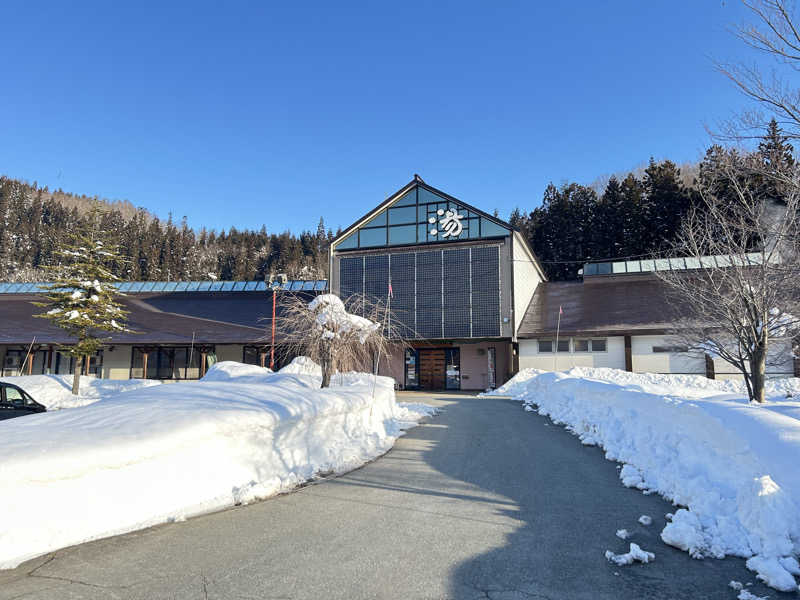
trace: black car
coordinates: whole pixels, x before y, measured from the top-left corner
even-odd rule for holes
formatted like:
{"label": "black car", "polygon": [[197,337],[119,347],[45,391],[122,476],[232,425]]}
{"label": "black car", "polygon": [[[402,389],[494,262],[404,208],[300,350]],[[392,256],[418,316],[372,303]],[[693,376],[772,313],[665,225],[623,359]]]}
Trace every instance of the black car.
{"label": "black car", "polygon": [[2,420],[37,413],[46,412],[46,407],[38,403],[28,394],[16,385],[0,382],[0,420]]}

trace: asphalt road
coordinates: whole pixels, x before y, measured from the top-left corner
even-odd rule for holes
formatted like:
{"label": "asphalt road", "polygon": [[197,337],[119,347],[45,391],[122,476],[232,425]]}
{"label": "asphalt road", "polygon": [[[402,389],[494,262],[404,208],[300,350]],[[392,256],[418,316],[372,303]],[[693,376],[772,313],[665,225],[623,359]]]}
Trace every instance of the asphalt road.
{"label": "asphalt road", "polygon": [[[662,543],[658,535],[672,506],[658,497],[622,487],[617,475],[617,464],[604,460],[601,450],[582,446],[579,440],[540,415],[524,412],[519,404],[505,399],[402,394],[401,401],[426,401],[441,407],[441,413],[408,433],[387,455],[354,472],[259,503],[65,549],[0,574],[0,599],[252,599],[360,598],[437,599],[588,599],[693,598],[734,600],[736,593],[726,585],[731,580],[756,581],[740,559],[698,561]],[[616,567],[605,561],[604,550],[625,551],[628,545],[614,535],[623,526],[634,533],[631,540],[657,555],[653,564]],[[758,584],[749,589],[758,595],[783,596]],[[640,514],[652,515],[654,523],[648,527],[636,523]]]}

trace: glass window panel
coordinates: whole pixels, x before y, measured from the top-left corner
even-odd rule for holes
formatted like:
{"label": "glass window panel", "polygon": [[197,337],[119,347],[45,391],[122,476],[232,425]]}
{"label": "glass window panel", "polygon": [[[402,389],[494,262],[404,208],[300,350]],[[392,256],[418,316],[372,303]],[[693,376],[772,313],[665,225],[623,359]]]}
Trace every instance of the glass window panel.
{"label": "glass window panel", "polygon": [[146,282],[140,289],[139,291],[144,292],[149,291],[153,291],[156,286],[158,282]]}
{"label": "glass window panel", "polygon": [[219,281],[214,281],[216,282],[211,282],[209,288],[208,286],[208,291],[217,291],[221,290],[224,283],[225,282]]}
{"label": "glass window panel", "polygon": [[141,290],[143,286],[147,282],[134,282],[131,287],[130,292],[137,292]]}
{"label": "glass window panel", "polygon": [[164,287],[164,291],[175,291],[178,285],[178,282],[168,282]]}
{"label": "glass window panel", "polygon": [[417,207],[417,220],[419,223],[426,222],[428,217],[428,209],[426,205],[421,205]]}
{"label": "glass window panel", "polygon": [[616,274],[621,273],[626,273],[626,263],[624,262],[616,262],[612,263],[612,272]]}
{"label": "glass window panel", "polygon": [[302,290],[304,282],[295,280],[291,282],[290,290],[295,291]]}
{"label": "glass window panel", "polygon": [[685,260],[687,270],[688,269],[695,269],[700,268],[700,260],[696,257],[687,257]]}
{"label": "glass window panel", "polygon": [[683,258],[670,258],[669,260],[671,269],[676,270],[685,270],[686,266]]}
{"label": "glass window panel", "polygon": [[325,280],[321,280],[317,281],[314,289],[317,291],[325,291],[327,288],[327,281]]}
{"label": "glass window panel", "polygon": [[386,244],[386,228],[383,227],[375,229],[363,229],[359,230],[359,246],[363,247],[382,246]]}
{"label": "glass window panel", "polygon": [[551,353],[553,350],[553,340],[538,340],[538,353]]}
{"label": "glass window panel", "polygon": [[200,282],[194,281],[187,283],[186,291],[196,291],[199,287],[200,286]]}
{"label": "glass window panel", "polygon": [[641,266],[639,260],[634,260],[632,261],[627,261],[626,266],[628,273],[641,272]]}
{"label": "glass window panel", "polygon": [[383,211],[377,215],[360,227],[369,227],[387,225],[387,211]]}
{"label": "glass window panel", "polygon": [[481,237],[487,237],[506,236],[511,233],[508,229],[485,218],[481,218]]}
{"label": "glass window panel", "polygon": [[611,274],[611,263],[607,262],[597,263],[597,274],[602,275]]}
{"label": "glass window panel", "polygon": [[479,219],[475,218],[470,219],[466,220],[465,227],[467,230],[467,234],[468,238],[472,239],[480,237],[480,232]]}
{"label": "glass window panel", "polygon": [[665,271],[670,270],[669,263],[669,259],[655,259],[655,271]]}
{"label": "glass window panel", "polygon": [[230,291],[233,289],[234,285],[235,282],[231,281],[224,281],[226,282],[222,282],[222,285],[220,289],[223,291]]}
{"label": "glass window panel", "polygon": [[589,339],[575,339],[574,342],[574,352],[589,352]]}
{"label": "glass window panel", "polygon": [[643,271],[650,272],[655,270],[655,265],[653,259],[645,259],[640,261],[641,265],[641,270]]}
{"label": "glass window panel", "polygon": [[420,243],[428,241],[427,238],[428,224],[419,224],[418,227],[418,239]]}
{"label": "glass window panel", "polygon": [[395,202],[392,206],[407,206],[416,204],[416,188],[410,190]]}
{"label": "glass window panel", "polygon": [[570,350],[570,343],[569,339],[559,339],[558,342],[558,352],[560,353],[569,352]]}
{"label": "glass window panel", "polygon": [[592,339],[591,342],[591,352],[605,352],[607,348],[607,339]]}
{"label": "glass window panel", "polygon": [[589,276],[596,275],[597,273],[597,265],[594,263],[587,263],[584,267],[584,274],[585,276]]}
{"label": "glass window panel", "polygon": [[262,291],[267,289],[267,283],[263,281],[258,281],[254,289],[254,291]]}
{"label": "glass window panel", "polygon": [[357,247],[357,231],[347,236],[338,242],[337,241],[336,247],[339,249],[349,249]]}
{"label": "glass window panel", "polygon": [[402,226],[395,226],[389,227],[389,245],[408,244],[412,244],[416,243],[416,235],[417,225],[404,225]]}
{"label": "glass window panel", "polygon": [[314,290],[315,282],[315,281],[311,280],[313,281],[305,281],[303,285],[303,290],[310,290],[308,291]]}
{"label": "glass window panel", "polygon": [[446,200],[440,196],[420,187],[418,190],[419,204],[427,203],[433,203],[446,202]]}
{"label": "glass window panel", "polygon": [[409,207],[393,208],[389,209],[388,214],[389,224],[391,225],[395,224],[412,223],[416,222],[416,218],[417,210],[415,206],[407,206]]}
{"label": "glass window panel", "polygon": [[188,287],[190,284],[190,282],[178,282],[176,285],[175,291],[185,291]]}

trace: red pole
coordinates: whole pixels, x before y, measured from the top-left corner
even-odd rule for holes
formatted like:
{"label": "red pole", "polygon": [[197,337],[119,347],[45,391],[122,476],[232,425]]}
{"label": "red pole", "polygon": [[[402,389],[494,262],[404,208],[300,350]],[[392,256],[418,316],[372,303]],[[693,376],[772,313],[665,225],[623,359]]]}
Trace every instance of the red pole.
{"label": "red pole", "polygon": [[273,286],[272,311],[271,343],[270,360],[270,369],[274,369],[275,332],[276,310],[276,291]]}

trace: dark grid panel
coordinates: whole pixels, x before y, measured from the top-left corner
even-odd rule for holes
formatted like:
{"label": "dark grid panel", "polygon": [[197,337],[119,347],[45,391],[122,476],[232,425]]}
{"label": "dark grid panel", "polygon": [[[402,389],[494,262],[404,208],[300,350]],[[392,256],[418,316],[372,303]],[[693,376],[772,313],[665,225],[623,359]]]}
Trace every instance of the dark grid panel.
{"label": "dark grid panel", "polygon": [[363,260],[360,256],[356,258],[341,258],[339,269],[340,281],[340,296],[345,300],[354,294],[363,294]]}
{"label": "dark grid panel", "polygon": [[470,281],[469,249],[443,250],[444,292],[444,335],[448,338],[462,338],[470,336]]}
{"label": "dark grid panel", "polygon": [[472,337],[491,337],[500,335],[500,308],[499,247],[478,247],[472,249]]}
{"label": "dark grid panel", "polygon": [[415,255],[411,253],[391,254],[391,266],[390,270],[393,294],[391,302],[391,312],[401,336],[405,338],[416,338],[415,324]]}
{"label": "dark grid panel", "polygon": [[443,338],[442,323],[442,251],[417,252],[417,331],[420,338]]}
{"label": "dark grid panel", "polygon": [[364,257],[364,269],[365,273],[364,284],[364,293],[368,299],[374,302],[379,302],[386,303],[388,295],[389,269],[389,256],[385,254],[383,255],[372,255]]}

